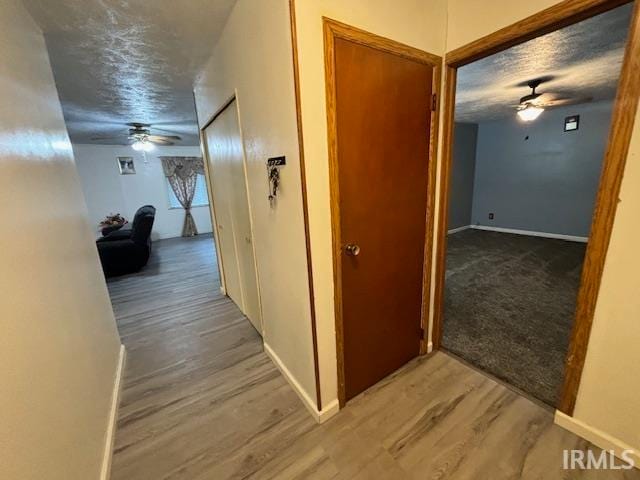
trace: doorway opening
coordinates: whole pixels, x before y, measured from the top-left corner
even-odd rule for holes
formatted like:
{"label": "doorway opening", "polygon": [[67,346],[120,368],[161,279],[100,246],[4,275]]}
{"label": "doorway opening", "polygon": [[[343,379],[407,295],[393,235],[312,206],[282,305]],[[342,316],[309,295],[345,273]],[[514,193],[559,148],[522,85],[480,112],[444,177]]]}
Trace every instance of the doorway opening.
{"label": "doorway opening", "polygon": [[573,409],[604,257],[613,219],[620,178],[614,172],[624,164],[629,137],[624,123],[637,103],[637,86],[628,84],[630,45],[626,45],[633,6],[601,3],[578,13],[559,6],[538,22],[508,37],[504,32],[447,55],[447,110],[444,124],[445,132],[433,338],[435,345],[450,351],[540,401],[570,414]]}

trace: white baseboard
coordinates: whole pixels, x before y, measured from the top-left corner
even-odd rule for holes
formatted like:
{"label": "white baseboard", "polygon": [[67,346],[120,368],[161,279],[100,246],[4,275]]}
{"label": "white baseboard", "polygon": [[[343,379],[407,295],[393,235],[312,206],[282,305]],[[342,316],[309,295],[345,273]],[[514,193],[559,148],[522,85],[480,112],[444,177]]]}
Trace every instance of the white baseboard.
{"label": "white baseboard", "polygon": [[630,456],[634,461],[636,468],[640,468],[640,452],[624,442],[598,429],[556,410],[554,420],[556,424],[565,429],[592,443],[603,450],[611,451],[617,457],[623,460],[621,457],[622,452],[627,451],[633,452]]}
{"label": "white baseboard", "polygon": [[588,237],[575,236],[569,235],[523,230],[477,225],[472,225],[471,228],[479,230],[492,231],[503,233],[549,238],[585,243],[588,241]]}
{"label": "white baseboard", "polygon": [[464,226],[463,226],[451,229],[447,231],[447,234],[452,234],[472,228],[472,226],[470,225],[466,225]]}
{"label": "white baseboard", "polygon": [[121,345],[120,348],[118,364],[115,377],[113,390],[112,394],[109,418],[105,439],[105,443],[102,466],[100,476],[100,480],[109,480],[113,453],[118,414],[118,410],[123,383],[123,377],[126,360],[126,350],[124,345]]}
{"label": "white baseboard", "polygon": [[338,413],[340,409],[338,399],[334,399],[324,406],[322,410],[319,413],[317,420],[317,422],[321,424],[328,420]]}
{"label": "white baseboard", "polygon": [[315,400],[311,398],[283,363],[278,356],[269,345],[265,341],[264,346],[265,352],[270,358],[300,398],[307,409],[318,423],[322,423],[324,422],[336,414],[339,410],[339,404],[337,399],[331,402],[320,411],[317,408]]}

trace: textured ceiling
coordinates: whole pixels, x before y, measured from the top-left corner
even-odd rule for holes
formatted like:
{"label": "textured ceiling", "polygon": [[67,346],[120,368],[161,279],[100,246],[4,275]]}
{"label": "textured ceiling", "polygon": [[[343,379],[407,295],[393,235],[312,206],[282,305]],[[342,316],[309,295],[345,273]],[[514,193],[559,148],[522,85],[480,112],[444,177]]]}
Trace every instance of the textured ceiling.
{"label": "textured ceiling", "polygon": [[211,53],[232,8],[236,0],[23,0],[44,33],[70,136],[74,143],[117,143],[112,141],[92,142],[90,138],[97,135],[127,135],[126,122],[153,123],[152,133],[173,133],[184,137],[180,145],[197,145],[198,141],[192,90],[194,80]]}
{"label": "textured ceiling", "polygon": [[623,56],[626,36],[633,6],[629,4],[592,18],[532,40],[460,68],[458,72],[458,80],[456,98],[456,121],[467,122],[478,122],[502,118],[513,115],[520,98],[532,91],[528,87],[517,86],[531,79],[549,75],[555,78],[537,88],[538,93],[550,92],[563,97],[592,97],[594,101],[614,98]]}

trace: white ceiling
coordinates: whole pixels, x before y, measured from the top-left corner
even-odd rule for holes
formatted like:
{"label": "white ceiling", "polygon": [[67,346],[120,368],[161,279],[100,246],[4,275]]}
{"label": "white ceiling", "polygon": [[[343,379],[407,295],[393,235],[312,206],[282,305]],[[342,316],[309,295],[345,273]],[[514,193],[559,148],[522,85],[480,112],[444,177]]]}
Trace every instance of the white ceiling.
{"label": "white ceiling", "polygon": [[[180,2],[163,0],[23,0],[44,32],[70,136],[74,143],[126,143],[127,122],[153,123],[152,133],[181,135],[181,145],[198,145],[198,135],[192,92],[194,80],[209,57],[236,0],[191,0]],[[590,96],[596,101],[614,98],[632,6],[627,5],[530,41],[458,69],[456,121],[479,122],[511,116],[520,98],[531,91],[519,84],[536,77],[551,75],[555,78],[539,87],[538,92],[552,92],[561,96]],[[91,137],[123,135],[123,142],[91,141]]]}
{"label": "white ceiling", "polygon": [[538,93],[551,92],[562,97],[592,97],[594,101],[605,100],[614,98],[623,56],[627,32],[633,5],[628,4],[605,13],[535,39],[460,68],[458,72],[458,80],[456,98],[456,121],[474,123],[502,118],[513,115],[520,98],[532,92],[527,86],[517,86],[534,78],[551,75],[554,79],[538,87]]}
{"label": "white ceiling", "polygon": [[127,143],[110,141],[90,141],[92,136],[125,135],[128,131],[127,122],[153,123],[152,133],[172,133],[184,137],[180,145],[198,145],[198,134],[192,92],[195,79],[209,57],[236,0],[24,0],[25,4],[44,32],[54,73],[70,135],[73,143]]}

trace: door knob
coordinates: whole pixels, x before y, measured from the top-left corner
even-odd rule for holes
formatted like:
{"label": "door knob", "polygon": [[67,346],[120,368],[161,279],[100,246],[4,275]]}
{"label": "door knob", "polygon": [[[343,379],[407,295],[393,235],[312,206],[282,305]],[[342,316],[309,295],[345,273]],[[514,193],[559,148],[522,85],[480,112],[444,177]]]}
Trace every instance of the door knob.
{"label": "door knob", "polygon": [[356,244],[349,244],[345,246],[345,253],[350,256],[358,256],[360,252],[360,247]]}

